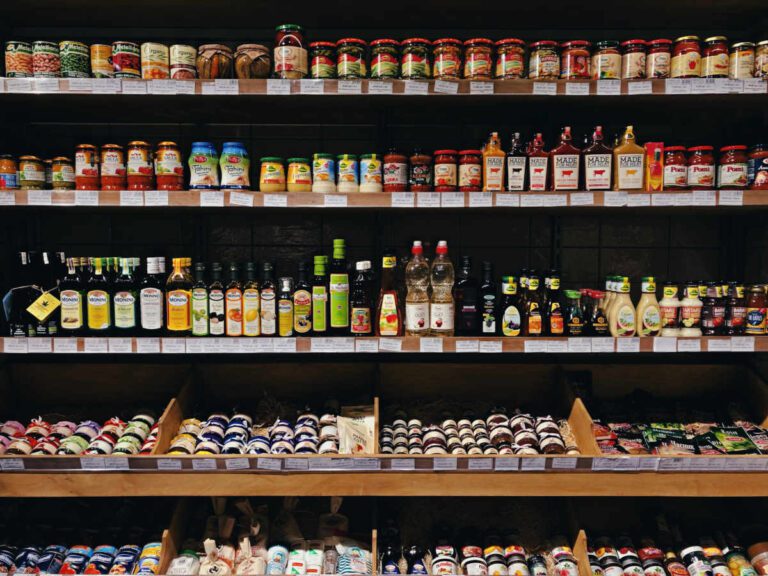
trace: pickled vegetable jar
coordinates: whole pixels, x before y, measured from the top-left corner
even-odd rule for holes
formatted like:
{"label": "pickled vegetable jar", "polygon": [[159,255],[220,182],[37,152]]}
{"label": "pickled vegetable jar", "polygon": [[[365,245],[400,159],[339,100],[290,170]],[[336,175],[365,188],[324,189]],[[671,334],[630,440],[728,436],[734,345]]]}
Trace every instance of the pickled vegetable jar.
{"label": "pickled vegetable jar", "polygon": [[553,80],[559,78],[560,68],[560,64],[557,49],[557,43],[553,41],[543,40],[530,44],[529,67],[529,78],[536,80]]}
{"label": "pickled vegetable jar", "polygon": [[401,44],[402,49],[401,62],[401,75],[403,79],[429,79],[431,76],[431,70],[429,54],[430,50],[431,42],[423,38],[411,38],[404,40]]}
{"label": "pickled vegetable jar", "polygon": [[274,52],[274,74],[276,78],[289,79],[298,79],[305,78],[308,73],[308,57],[302,27],[294,24],[287,24],[276,27],[276,32]]}
{"label": "pickled vegetable jar", "polygon": [[447,80],[455,80],[461,78],[462,66],[463,62],[462,57],[462,44],[460,40],[453,38],[442,38],[435,41],[433,47],[433,57],[434,75],[435,79]]}
{"label": "pickled vegetable jar", "polygon": [[496,42],[496,55],[495,78],[500,79],[515,79],[524,78],[525,74],[525,44],[522,39],[512,38],[507,38]]}
{"label": "pickled vegetable jar", "polygon": [[394,79],[399,77],[400,73],[399,48],[399,41],[392,39],[379,39],[371,42],[371,66],[370,77],[373,79]]}
{"label": "pickled vegetable jar", "polygon": [[565,79],[590,79],[590,43],[584,40],[572,40],[561,44],[560,78]]}
{"label": "pickled vegetable jar", "polygon": [[366,51],[367,45],[365,41],[355,38],[346,38],[338,41],[336,45],[337,53],[337,77],[340,79],[362,79],[367,77],[367,72]]}
{"label": "pickled vegetable jar", "polygon": [[488,80],[492,79],[493,61],[492,53],[493,49],[493,43],[490,39],[484,38],[474,38],[464,42],[465,53],[464,58],[464,78],[471,80]]}

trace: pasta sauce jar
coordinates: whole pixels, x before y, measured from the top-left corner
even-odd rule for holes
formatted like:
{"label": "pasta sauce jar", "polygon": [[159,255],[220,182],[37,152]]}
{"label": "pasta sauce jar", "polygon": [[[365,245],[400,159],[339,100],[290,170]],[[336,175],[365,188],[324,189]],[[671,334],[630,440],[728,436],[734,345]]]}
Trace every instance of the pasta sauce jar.
{"label": "pasta sauce jar", "polygon": [[729,71],[729,53],[727,43],[727,38],[723,36],[716,36],[705,39],[703,46],[702,55],[701,73],[702,77],[711,78],[727,78]]}
{"label": "pasta sauce jar", "polygon": [[100,151],[101,179],[101,190],[124,190],[126,187],[126,171],[124,153],[123,147],[115,144],[107,144],[102,146]]}
{"label": "pasta sauce jar", "polygon": [[590,79],[590,42],[583,40],[572,40],[561,44],[560,67],[560,78],[569,80],[576,79]]}
{"label": "pasta sauce jar", "polygon": [[463,150],[459,152],[459,191],[466,192],[477,192],[482,190],[482,152],[479,150]]}
{"label": "pasta sauce jar", "polygon": [[621,55],[619,49],[619,43],[616,41],[601,41],[596,44],[596,49],[592,57],[591,77],[598,80],[603,79],[620,79],[621,67]]}
{"label": "pasta sauce jar", "polygon": [[500,40],[496,42],[496,55],[495,78],[500,79],[516,79],[523,78],[525,73],[525,44],[522,39],[512,38]]}
{"label": "pasta sauce jar", "polygon": [[720,148],[720,156],[718,168],[718,188],[746,188],[748,183],[748,169],[747,146],[743,145],[732,145]]}
{"label": "pasta sauce jar", "polygon": [[403,154],[394,149],[390,149],[383,157],[383,188],[384,192],[403,192],[408,190],[408,158]]}
{"label": "pasta sauce jar", "polygon": [[740,42],[732,45],[730,50],[729,59],[729,76],[734,79],[738,79],[743,80],[755,77],[755,44],[751,42]]}
{"label": "pasta sauce jar", "polygon": [[558,79],[560,71],[560,64],[557,49],[557,43],[554,41],[542,40],[530,44],[529,49],[530,53],[529,58],[529,78],[535,80],[540,79],[549,80]]}
{"label": "pasta sauce jar", "polygon": [[457,190],[457,158],[458,152],[455,150],[439,150],[434,152],[434,177],[435,191],[440,192],[451,192]]}
{"label": "pasta sauce jar", "polygon": [[646,77],[647,59],[647,44],[645,40],[639,39],[635,39],[625,41],[621,43],[622,53],[622,58],[621,75],[622,79],[642,79]]}
{"label": "pasta sauce jar", "polygon": [[153,178],[154,174],[150,146],[147,142],[139,141],[133,141],[128,144],[127,151],[127,185],[129,190],[150,190],[153,184]]}
{"label": "pasta sauce jar", "polygon": [[75,186],[77,190],[99,190],[99,169],[97,149],[94,145],[88,144],[81,144],[76,147],[75,160]]}
{"label": "pasta sauce jar", "polygon": [[453,80],[460,79],[463,65],[462,54],[462,44],[460,40],[453,38],[443,38],[435,41],[433,47],[433,73],[435,79],[444,79]]}
{"label": "pasta sauce jar", "polygon": [[166,141],[158,143],[155,155],[155,164],[156,184],[158,190],[181,190],[183,186],[184,173],[181,155],[178,147],[175,142]]}
{"label": "pasta sauce jar", "polygon": [[688,177],[687,161],[684,146],[666,146],[664,149],[664,166],[663,189],[679,189],[687,187]]}
{"label": "pasta sauce jar", "polygon": [[748,182],[751,189],[768,189],[768,145],[764,144],[756,144],[750,149],[748,157]]}
{"label": "pasta sauce jar", "polygon": [[715,184],[715,170],[713,150],[713,146],[698,146],[688,148],[688,175],[687,182],[690,189],[712,189]]}
{"label": "pasta sauce jar", "polygon": [[682,36],[675,40],[671,64],[671,78],[684,78],[699,77],[701,74],[701,57],[700,40],[698,36]]}
{"label": "pasta sauce jar", "polygon": [[410,190],[415,192],[432,191],[433,185],[432,157],[416,149],[410,159],[410,165],[409,184]]}
{"label": "pasta sauce jar", "polygon": [[474,38],[464,42],[465,53],[464,66],[464,78],[471,80],[490,80],[492,76],[493,61],[492,56],[493,43],[490,39],[484,38]]}

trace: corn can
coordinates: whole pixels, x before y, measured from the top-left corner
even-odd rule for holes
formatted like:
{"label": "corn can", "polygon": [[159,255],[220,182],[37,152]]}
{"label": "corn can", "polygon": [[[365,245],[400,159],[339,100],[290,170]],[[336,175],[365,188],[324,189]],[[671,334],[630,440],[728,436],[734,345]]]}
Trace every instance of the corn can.
{"label": "corn can", "polygon": [[112,57],[112,46],[104,44],[94,44],[90,46],[91,69],[94,78],[114,78],[115,72]]}

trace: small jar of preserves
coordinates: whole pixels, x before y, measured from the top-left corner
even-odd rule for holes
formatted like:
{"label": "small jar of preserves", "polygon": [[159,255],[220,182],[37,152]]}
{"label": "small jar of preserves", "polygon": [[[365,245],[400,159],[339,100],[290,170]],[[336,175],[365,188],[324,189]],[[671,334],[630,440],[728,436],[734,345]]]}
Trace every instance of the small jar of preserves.
{"label": "small jar of preserves", "polygon": [[591,44],[587,41],[583,40],[572,40],[561,44],[560,67],[560,78],[569,80],[590,78],[590,66],[591,62],[590,51]]}
{"label": "small jar of preserves", "polygon": [[409,173],[408,166],[408,159],[406,156],[395,149],[391,149],[384,155],[383,162],[383,188],[384,192],[403,192],[408,190],[408,177]]}
{"label": "small jar of preserves", "polygon": [[648,42],[647,48],[646,65],[646,78],[668,78],[670,74],[671,64],[672,41],[668,39],[655,39]]}
{"label": "small jar of preserves", "polygon": [[45,188],[45,169],[43,161],[36,156],[27,155],[19,157],[18,168],[18,176],[20,189],[25,190],[41,190]]}
{"label": "small jar of preserves", "polygon": [[0,190],[13,190],[18,189],[18,168],[16,160],[11,155],[3,154],[0,157]]}
{"label": "small jar of preserves", "polygon": [[748,170],[747,145],[731,145],[720,148],[720,155],[718,169],[718,187],[722,189],[725,188],[746,188],[748,184]]}
{"label": "small jar of preserves", "polygon": [[340,79],[362,79],[367,77],[367,70],[366,53],[367,43],[361,39],[355,38],[346,38],[338,41],[336,45],[337,55],[337,77]]}
{"label": "small jar of preserves", "polygon": [[453,38],[442,38],[434,41],[433,46],[433,73],[435,79],[444,80],[456,80],[461,78],[462,68],[463,63],[462,56],[462,44],[460,40]]}
{"label": "small jar of preserves", "polygon": [[360,157],[359,169],[360,175],[360,182],[359,191],[362,193],[379,193],[383,191],[382,178],[382,160],[380,155],[376,154],[362,154]]}
{"label": "small jar of preserves", "polygon": [[336,77],[336,46],[333,42],[320,41],[309,44],[310,52],[310,78],[317,79],[332,79]]}
{"label": "small jar of preserves", "polygon": [[373,79],[395,79],[399,77],[400,73],[399,46],[399,41],[392,39],[379,39],[371,42],[371,66],[370,77]]}
{"label": "small jar of preserves", "polygon": [[286,24],[276,27],[276,32],[273,61],[274,65],[274,74],[276,78],[287,79],[297,79],[306,78],[308,73],[308,58],[303,31],[303,27],[293,24]]}
{"label": "small jar of preserves", "polygon": [[685,153],[685,146],[665,146],[664,151],[664,168],[663,187],[665,190],[670,189],[682,189],[687,187],[688,177],[687,159]]}
{"label": "small jar of preserves", "polygon": [[359,192],[359,174],[358,159],[356,155],[350,154],[342,154],[337,156],[337,189],[339,193],[355,193]]}
{"label": "small jar of preserves", "polygon": [[605,40],[596,43],[592,58],[591,75],[592,79],[620,79],[621,67],[622,60],[618,41]]}
{"label": "small jar of preserves", "polygon": [[732,45],[730,49],[729,60],[729,74],[730,78],[742,80],[755,77],[755,44],[752,42],[740,42]]}
{"label": "small jar of preserves", "polygon": [[529,69],[528,78],[535,80],[554,80],[559,78],[560,70],[560,63],[557,48],[557,44],[555,41],[543,40],[529,44]]}
{"label": "small jar of preserves", "polygon": [[459,152],[459,164],[458,168],[459,176],[459,191],[464,192],[477,192],[482,190],[482,152],[479,150],[463,150]]}
{"label": "small jar of preserves", "polygon": [[457,190],[457,160],[458,152],[455,150],[439,150],[434,152],[434,189],[438,192],[452,192]]}
{"label": "small jar of preserves", "polygon": [[757,43],[755,51],[755,64],[754,77],[763,79],[768,78],[768,39]]}
{"label": "small jar of preserves", "polygon": [[750,189],[768,189],[768,144],[755,144],[750,150],[748,156],[748,181]]}
{"label": "small jar of preserves", "polygon": [[233,69],[234,57],[232,49],[223,44],[208,44],[199,46],[196,61],[197,74],[200,79],[228,79],[233,77]]}
{"label": "small jar of preserves", "polygon": [[492,79],[493,61],[492,53],[493,51],[493,42],[487,38],[475,38],[464,41],[464,78],[470,80],[476,80],[480,81]]}
{"label": "small jar of preserves", "polygon": [[260,167],[259,190],[264,193],[281,192],[286,192],[286,181],[283,158],[279,157],[262,157],[260,160]]}
{"label": "small jar of preserves", "polygon": [[52,161],[52,187],[56,190],[71,190],[75,188],[75,172],[73,163],[71,159],[66,157],[55,157]]}
{"label": "small jar of preserves", "polygon": [[634,39],[621,42],[622,56],[621,79],[642,79],[646,77],[647,59],[647,44],[645,40],[639,39]]}
{"label": "small jar of preserves", "polygon": [[154,171],[150,146],[147,142],[141,141],[133,141],[128,144],[126,156],[127,156],[127,186],[129,190],[151,190],[153,185]]}
{"label": "small jar of preserves", "polygon": [[75,186],[77,190],[99,190],[99,172],[98,155],[96,146],[89,144],[81,144],[76,147],[75,160]]}
{"label": "small jar of preserves", "polygon": [[671,69],[670,76],[673,78],[684,78],[699,77],[701,74],[701,55],[700,40],[698,36],[683,36],[675,39],[671,63]]}
{"label": "small jar of preserves", "polygon": [[516,38],[508,38],[496,41],[496,55],[495,78],[500,79],[519,79],[525,77],[525,44],[523,40]]}
{"label": "small jar of preserves", "polygon": [[124,150],[122,146],[114,144],[104,144],[100,150],[100,174],[101,190],[107,191],[122,190],[126,189],[127,184],[126,179],[126,168],[125,163]]}
{"label": "small jar of preserves", "polygon": [[315,153],[313,157],[312,168],[312,192],[321,193],[334,193],[336,190],[336,179],[335,158],[332,154],[322,153]]}
{"label": "small jar of preserves", "polygon": [[431,42],[423,38],[411,38],[402,41],[401,46],[402,50],[401,57],[401,77],[404,79],[427,79],[431,78],[431,68],[429,56]]}
{"label": "small jar of preserves", "polygon": [[705,39],[703,43],[702,53],[701,76],[708,78],[727,78],[729,73],[729,52],[727,42],[727,38],[723,36],[714,36]]}
{"label": "small jar of preserves", "polygon": [[715,164],[713,150],[713,146],[698,146],[688,148],[688,177],[687,179],[688,187],[692,189],[713,189],[715,184]]}
{"label": "small jar of preserves", "polygon": [[308,158],[288,158],[287,188],[288,192],[312,192],[312,178],[310,166],[310,162]]}
{"label": "small jar of preserves", "polygon": [[158,143],[155,154],[154,163],[156,179],[156,185],[158,190],[182,190],[184,182],[184,171],[182,158],[179,148],[175,142],[167,141]]}
{"label": "small jar of preserves", "polygon": [[433,191],[433,180],[432,157],[416,149],[410,159],[409,185],[410,191],[416,192]]}

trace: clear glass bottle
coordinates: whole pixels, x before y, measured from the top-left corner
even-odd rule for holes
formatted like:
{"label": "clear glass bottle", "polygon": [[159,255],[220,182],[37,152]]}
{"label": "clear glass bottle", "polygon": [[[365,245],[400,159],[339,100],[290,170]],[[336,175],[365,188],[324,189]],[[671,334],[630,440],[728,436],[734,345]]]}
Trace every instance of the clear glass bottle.
{"label": "clear glass bottle", "polygon": [[430,266],[423,254],[423,249],[421,241],[414,241],[411,251],[412,256],[408,262],[405,272],[405,281],[407,289],[405,311],[406,309],[405,327],[407,335],[422,336],[426,335],[430,329],[430,300],[428,291],[430,283]]}

